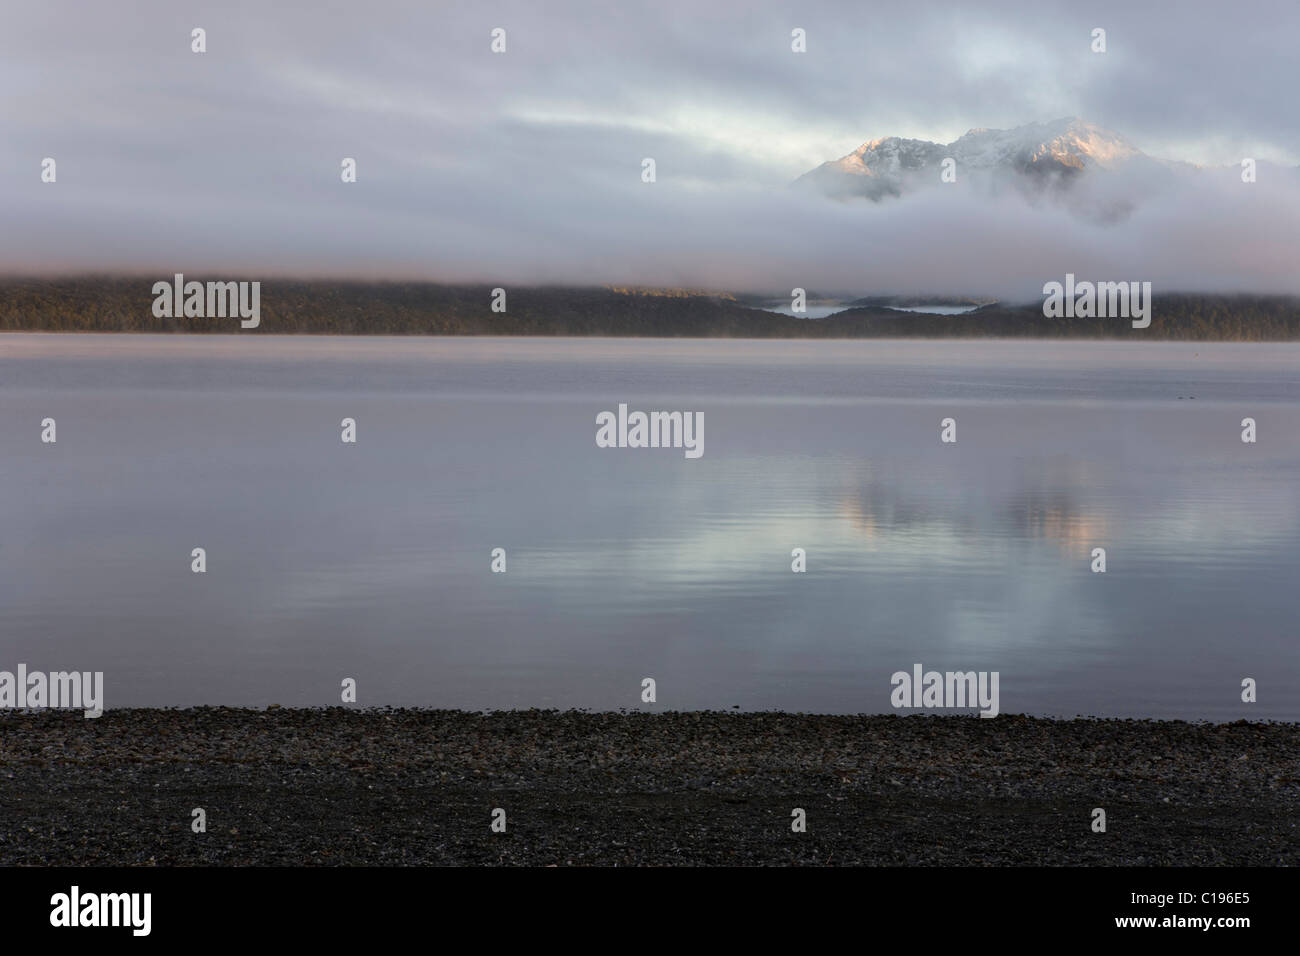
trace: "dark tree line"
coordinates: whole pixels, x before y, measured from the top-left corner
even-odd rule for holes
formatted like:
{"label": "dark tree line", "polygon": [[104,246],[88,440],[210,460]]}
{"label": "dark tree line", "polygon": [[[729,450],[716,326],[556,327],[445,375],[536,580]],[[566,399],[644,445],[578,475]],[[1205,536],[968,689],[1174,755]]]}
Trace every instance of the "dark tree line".
{"label": "dark tree line", "polygon": [[997,304],[956,316],[896,312],[876,305],[861,307],[821,320],[799,319],[746,308],[730,297],[666,290],[662,293],[596,288],[536,287],[507,288],[507,312],[491,312],[492,290],[488,286],[400,283],[268,280],[261,283],[261,327],[241,332],[238,318],[162,318],[153,316],[152,278],[0,279],[0,331],[169,332],[268,334],[513,335],[792,338],[947,337],[1068,337],[1243,341],[1300,340],[1300,298],[1287,296],[1186,294],[1154,295],[1150,328],[1134,330],[1127,319],[1045,318],[1039,303],[1020,306]]}

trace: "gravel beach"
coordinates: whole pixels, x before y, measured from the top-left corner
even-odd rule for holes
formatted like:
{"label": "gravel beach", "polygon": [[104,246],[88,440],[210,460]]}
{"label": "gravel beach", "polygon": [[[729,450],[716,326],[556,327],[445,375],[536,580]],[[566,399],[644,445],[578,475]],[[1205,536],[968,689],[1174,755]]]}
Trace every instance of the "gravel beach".
{"label": "gravel beach", "polygon": [[[110,710],[97,720],[64,711],[0,715],[0,864],[281,865],[459,864],[464,865],[1293,865],[1300,861],[1300,724],[1286,724],[908,716],[830,716],[771,713],[591,713],[587,712],[196,708]],[[806,810],[807,832],[791,832],[792,809]],[[193,808],[206,810],[206,833],[191,830]],[[506,812],[506,833],[490,830],[494,807]],[[1106,810],[1106,833],[1092,832],[1092,810]]]}

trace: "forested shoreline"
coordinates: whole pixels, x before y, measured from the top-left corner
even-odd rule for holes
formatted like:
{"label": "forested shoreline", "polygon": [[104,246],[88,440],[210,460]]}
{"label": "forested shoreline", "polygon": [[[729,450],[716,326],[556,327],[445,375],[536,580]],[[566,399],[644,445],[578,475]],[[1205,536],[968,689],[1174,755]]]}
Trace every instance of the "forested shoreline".
{"label": "forested shoreline", "polygon": [[[992,304],[958,316],[903,312],[875,305],[856,308],[822,319],[793,318],[744,306],[731,295],[675,290],[645,290],[599,287],[506,287],[505,311],[493,311],[493,286],[426,283],[270,280],[261,283],[261,320],[259,328],[241,331],[238,318],[156,317],[151,278],[90,278],[22,279],[0,279],[0,331],[288,334],[475,335],[784,338],[971,337],[1049,337],[1118,338],[1206,341],[1300,341],[1300,296],[1155,293],[1150,326],[1139,330],[1121,318],[1046,318],[1039,302],[1022,305]],[[193,276],[196,281],[217,281],[219,277]]]}

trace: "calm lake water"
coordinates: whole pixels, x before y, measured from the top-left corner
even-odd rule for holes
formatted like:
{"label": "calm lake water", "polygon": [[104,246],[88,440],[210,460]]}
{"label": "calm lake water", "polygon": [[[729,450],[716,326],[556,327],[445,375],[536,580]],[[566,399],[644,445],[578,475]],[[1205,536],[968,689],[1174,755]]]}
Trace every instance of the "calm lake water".
{"label": "calm lake water", "polygon": [[[808,319],[826,318],[851,308],[846,302],[841,304],[827,305],[810,304],[803,313],[795,313],[791,305],[765,306],[763,310],[777,313],[789,317]],[[892,311],[905,312],[919,312],[931,314],[950,315],[964,314],[975,310],[977,306],[952,306],[938,305],[936,306],[891,306]]]}
{"label": "calm lake water", "polygon": [[[921,662],[929,670],[998,670],[1002,712],[1300,720],[1300,346],[1051,342],[808,342],[9,335],[0,336],[0,668],[104,670],[106,705],[337,704],[342,677],[357,679],[360,703],[470,708],[548,707],[639,708],[642,677],[656,678],[659,709],[726,708],[889,712],[890,674]],[[691,461],[679,449],[598,449],[595,416],[623,402],[635,409],[703,412],[704,456]],[[958,443],[940,443],[940,419],[957,419]],[[1240,702],[1242,677],[1258,680],[1258,704]],[[357,419],[358,444],[340,442],[342,418]],[[508,573],[490,573],[490,551],[506,548]],[[1107,573],[1090,572],[1092,548],[1107,548]],[[807,550],[808,573],[791,573],[791,549]],[[1242,443],[1240,421],[1256,418],[1259,442]],[[191,573],[192,548],[206,548],[208,572]],[[41,422],[57,419],[57,444],[41,444]]]}

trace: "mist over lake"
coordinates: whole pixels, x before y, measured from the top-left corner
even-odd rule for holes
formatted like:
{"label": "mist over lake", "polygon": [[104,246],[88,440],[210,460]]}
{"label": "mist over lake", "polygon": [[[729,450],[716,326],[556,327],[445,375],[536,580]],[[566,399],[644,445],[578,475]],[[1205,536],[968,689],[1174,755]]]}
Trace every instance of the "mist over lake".
{"label": "mist over lake", "polygon": [[[0,668],[103,670],[106,705],[334,705],[342,677],[356,678],[359,703],[464,708],[554,707],[889,712],[890,675],[919,663],[937,670],[1000,671],[1003,713],[1300,719],[1297,573],[1300,569],[1300,345],[1006,341],[692,341],[11,334],[0,345]],[[597,448],[596,415],[619,406],[703,413],[705,453],[693,461],[674,448]],[[1241,678],[1259,681],[1259,703],[1240,703]],[[659,702],[640,705],[640,681],[655,677]],[[956,419],[958,443],[940,443],[940,420]],[[1258,443],[1240,441],[1242,418],[1257,419]],[[42,419],[57,419],[57,443],[40,442]],[[791,573],[791,549],[806,549],[808,572]],[[506,549],[508,573],[490,572],[492,549]],[[1107,549],[1107,573],[1090,572],[1093,548]],[[356,419],[357,444],[340,442],[342,419]],[[207,572],[191,573],[193,548],[206,549]]]}

